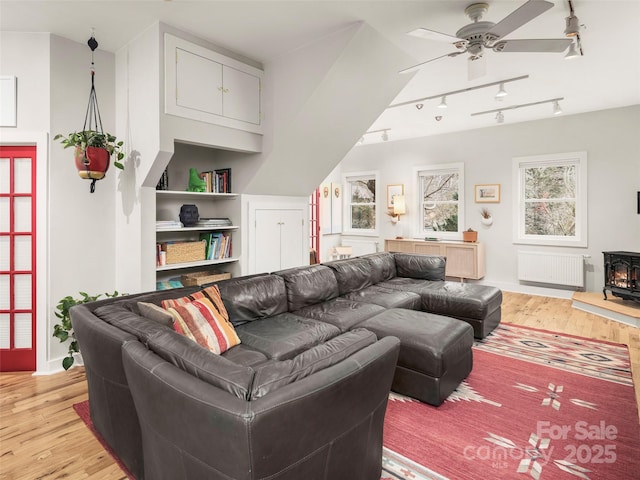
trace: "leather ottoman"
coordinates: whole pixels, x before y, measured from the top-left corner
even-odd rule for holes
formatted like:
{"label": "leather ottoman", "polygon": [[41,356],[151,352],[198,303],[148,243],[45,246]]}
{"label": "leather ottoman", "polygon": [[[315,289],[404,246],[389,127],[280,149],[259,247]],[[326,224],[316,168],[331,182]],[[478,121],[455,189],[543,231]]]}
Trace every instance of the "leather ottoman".
{"label": "leather ottoman", "polygon": [[389,309],[357,325],[372,331],[380,338],[393,335],[401,340],[400,351],[392,386],[393,391],[419,400],[438,407],[457,387],[460,383],[471,372],[473,363],[472,348],[474,339],[473,328],[466,322],[444,316],[406,309]]}

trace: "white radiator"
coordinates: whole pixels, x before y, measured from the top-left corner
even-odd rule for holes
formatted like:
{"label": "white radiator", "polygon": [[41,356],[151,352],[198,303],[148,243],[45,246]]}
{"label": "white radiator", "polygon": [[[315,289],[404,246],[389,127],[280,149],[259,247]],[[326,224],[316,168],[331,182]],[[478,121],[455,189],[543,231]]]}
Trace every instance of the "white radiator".
{"label": "white radiator", "polygon": [[584,264],[585,256],[580,254],[565,254],[549,253],[526,251],[518,251],[518,279],[526,281],[580,287],[584,287]]}
{"label": "white radiator", "polygon": [[379,251],[379,242],[372,240],[355,240],[343,238],[341,242],[342,246],[348,246],[352,247],[352,256],[357,256],[375,253]]}

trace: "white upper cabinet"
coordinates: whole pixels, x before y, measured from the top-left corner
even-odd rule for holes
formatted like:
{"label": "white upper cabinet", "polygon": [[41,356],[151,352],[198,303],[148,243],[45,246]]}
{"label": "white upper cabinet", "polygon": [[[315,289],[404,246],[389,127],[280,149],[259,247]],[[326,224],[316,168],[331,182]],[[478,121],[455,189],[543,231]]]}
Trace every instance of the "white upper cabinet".
{"label": "white upper cabinet", "polygon": [[165,113],[256,133],[262,133],[261,122],[261,82],[263,73],[261,70],[169,34],[165,34]]}

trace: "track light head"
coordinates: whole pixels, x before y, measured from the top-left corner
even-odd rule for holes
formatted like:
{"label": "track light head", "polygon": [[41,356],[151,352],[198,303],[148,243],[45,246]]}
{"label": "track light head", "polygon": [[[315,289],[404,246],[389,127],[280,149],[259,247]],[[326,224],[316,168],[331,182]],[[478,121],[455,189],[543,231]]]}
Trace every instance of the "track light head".
{"label": "track light head", "polygon": [[495,96],[495,100],[500,101],[502,101],[508,94],[505,89],[504,87],[504,83],[500,83],[499,85],[499,89]]}
{"label": "track light head", "polygon": [[502,111],[500,111],[496,114],[495,118],[498,124],[500,124],[504,123],[504,115]]}
{"label": "track light head", "polygon": [[567,53],[564,58],[567,59],[571,59],[576,58],[580,56],[576,49],[575,42],[572,42]]}
{"label": "track light head", "polygon": [[563,112],[560,106],[558,101],[554,101],[553,104],[553,114],[556,115],[562,114]]}
{"label": "track light head", "polygon": [[446,102],[446,95],[441,98],[441,101],[437,108],[444,109],[448,108],[448,106]]}
{"label": "track light head", "polygon": [[571,14],[570,16],[566,17],[566,27],[564,33],[566,37],[574,37],[578,35],[580,30],[579,19],[575,15]]}
{"label": "track light head", "polygon": [[384,130],[381,136],[381,137],[383,141],[387,141],[389,140],[389,136],[387,130]]}

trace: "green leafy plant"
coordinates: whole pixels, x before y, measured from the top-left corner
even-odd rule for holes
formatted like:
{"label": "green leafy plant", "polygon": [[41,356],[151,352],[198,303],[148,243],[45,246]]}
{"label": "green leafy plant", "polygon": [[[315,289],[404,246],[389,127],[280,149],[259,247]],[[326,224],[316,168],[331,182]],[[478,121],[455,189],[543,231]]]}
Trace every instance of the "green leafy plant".
{"label": "green leafy plant", "polygon": [[75,132],[65,135],[59,134],[54,137],[54,140],[60,140],[60,142],[65,148],[78,147],[84,152],[87,147],[94,147],[103,148],[107,150],[111,156],[115,155],[114,166],[120,169],[124,169],[124,165],[120,161],[124,159],[123,145],[123,141],[117,141],[117,138],[113,135],[92,130],[84,130],[86,131]]}
{"label": "green leafy plant", "polygon": [[[55,315],[62,321],[58,324],[54,325],[53,336],[59,339],[61,343],[69,341],[68,356],[62,360],[62,366],[66,371],[74,364],[74,354],[80,352],[78,343],[75,337],[69,311],[72,306],[83,304],[96,301],[102,294],[91,296],[84,292],[80,292],[81,298],[75,298],[71,296],[67,296],[61,299],[56,307]],[[110,298],[119,296],[121,295],[115,290],[113,294],[105,293],[106,296]]]}

